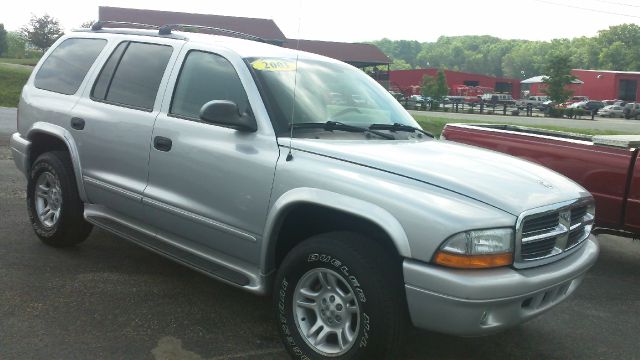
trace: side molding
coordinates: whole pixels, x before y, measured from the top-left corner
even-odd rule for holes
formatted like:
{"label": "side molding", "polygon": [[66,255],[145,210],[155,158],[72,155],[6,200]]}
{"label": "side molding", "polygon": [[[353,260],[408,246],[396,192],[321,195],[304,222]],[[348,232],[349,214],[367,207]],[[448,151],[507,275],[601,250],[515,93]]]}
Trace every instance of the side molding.
{"label": "side molding", "polygon": [[272,271],[275,266],[275,253],[278,230],[291,209],[297,205],[306,204],[321,206],[340,211],[368,220],[380,226],[389,236],[393,242],[399,254],[404,257],[411,257],[409,242],[403,228],[397,219],[383,208],[365,201],[340,194],[315,188],[295,188],[281,195],[274,203],[268,215],[265,227],[263,242],[261,249],[261,260],[260,269],[266,274]]}
{"label": "side molding", "polygon": [[[32,141],[34,135],[38,133],[42,133],[53,136],[63,141],[66,145],[69,151],[73,166],[79,194],[81,200],[84,202],[88,201],[85,190],[82,175],[82,170],[79,153],[76,144],[68,130],[60,126],[44,122],[35,122],[27,132],[25,137],[31,141]],[[29,159],[29,162],[36,159]]]}

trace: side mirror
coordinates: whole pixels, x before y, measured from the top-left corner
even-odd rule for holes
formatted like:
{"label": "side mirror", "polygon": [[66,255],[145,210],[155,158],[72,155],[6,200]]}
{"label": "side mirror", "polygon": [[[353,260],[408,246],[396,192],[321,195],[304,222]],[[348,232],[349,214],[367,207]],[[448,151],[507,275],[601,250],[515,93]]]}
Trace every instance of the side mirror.
{"label": "side mirror", "polygon": [[206,122],[232,128],[244,132],[254,132],[258,129],[254,119],[248,113],[240,114],[237,104],[232,101],[224,100],[214,100],[206,103],[200,108],[200,119]]}

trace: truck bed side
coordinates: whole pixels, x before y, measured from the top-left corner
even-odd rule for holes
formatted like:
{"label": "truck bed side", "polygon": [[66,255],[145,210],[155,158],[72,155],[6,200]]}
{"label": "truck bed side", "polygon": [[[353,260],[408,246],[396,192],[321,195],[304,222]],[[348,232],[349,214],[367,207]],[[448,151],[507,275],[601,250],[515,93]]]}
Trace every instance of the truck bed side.
{"label": "truck bed side", "polygon": [[[596,202],[596,226],[620,229],[624,227],[623,220],[640,228],[640,168],[636,165],[635,170],[631,167],[638,151],[597,145],[589,141],[526,133],[473,126],[448,124],[443,131],[443,137],[449,140],[499,151],[540,164],[556,171],[574,180],[592,193]],[[625,214],[627,191],[632,200]],[[633,183],[628,183],[631,170],[636,174]]]}

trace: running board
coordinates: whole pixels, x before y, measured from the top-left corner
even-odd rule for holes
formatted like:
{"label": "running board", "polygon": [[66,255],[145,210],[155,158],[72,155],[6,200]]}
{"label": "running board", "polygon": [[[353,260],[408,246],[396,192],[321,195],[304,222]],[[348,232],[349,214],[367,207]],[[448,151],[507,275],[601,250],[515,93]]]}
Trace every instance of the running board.
{"label": "running board", "polygon": [[251,292],[261,294],[266,293],[265,282],[258,269],[247,264],[237,264],[240,262],[228,256],[220,254],[211,255],[203,252],[203,250],[185,246],[186,241],[181,241],[160,235],[158,231],[147,226],[140,222],[120,215],[100,205],[84,204],[84,216],[87,221],[116,235],[182,264],[206,275]]}

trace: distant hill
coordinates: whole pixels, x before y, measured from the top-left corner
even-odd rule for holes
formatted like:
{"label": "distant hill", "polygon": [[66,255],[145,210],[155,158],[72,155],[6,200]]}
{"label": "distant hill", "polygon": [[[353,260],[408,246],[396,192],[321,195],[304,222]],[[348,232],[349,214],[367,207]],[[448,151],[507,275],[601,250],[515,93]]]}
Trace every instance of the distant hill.
{"label": "distant hill", "polygon": [[556,39],[549,41],[506,40],[490,36],[460,36],[452,37],[442,36],[435,42],[421,42],[409,40],[396,41],[385,39],[370,42],[376,45],[393,60],[392,69],[405,69],[433,67],[491,75],[515,78],[531,77],[541,74],[547,54],[553,51],[568,52],[571,56],[573,68],[630,71],[640,71],[640,26],[633,24],[623,24],[599,31],[596,37],[583,37],[571,39]]}

